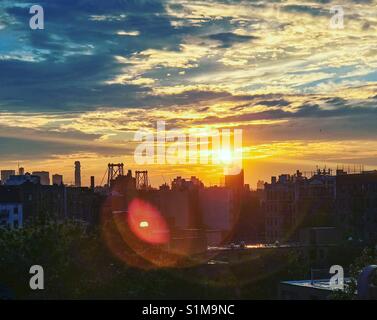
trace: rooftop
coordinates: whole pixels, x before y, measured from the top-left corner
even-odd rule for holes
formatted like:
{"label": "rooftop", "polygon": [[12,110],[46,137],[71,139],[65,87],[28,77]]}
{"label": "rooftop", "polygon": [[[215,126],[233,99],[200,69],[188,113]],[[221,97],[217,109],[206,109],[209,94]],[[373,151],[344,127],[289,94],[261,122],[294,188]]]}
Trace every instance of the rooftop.
{"label": "rooftop", "polygon": [[[281,284],[284,284],[294,286],[317,289],[333,291],[336,288],[331,287],[330,283],[330,279],[318,279],[316,280],[300,280],[286,281],[282,281]],[[350,282],[350,278],[345,278],[344,280],[345,284],[349,283]]]}

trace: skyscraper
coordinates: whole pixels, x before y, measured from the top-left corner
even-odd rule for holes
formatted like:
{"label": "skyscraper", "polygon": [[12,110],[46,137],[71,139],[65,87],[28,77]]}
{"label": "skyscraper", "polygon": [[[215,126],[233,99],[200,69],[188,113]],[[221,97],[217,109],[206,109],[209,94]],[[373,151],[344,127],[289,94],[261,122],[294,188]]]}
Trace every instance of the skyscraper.
{"label": "skyscraper", "polygon": [[75,186],[77,187],[81,187],[81,165],[79,161],[76,161],[75,164]]}

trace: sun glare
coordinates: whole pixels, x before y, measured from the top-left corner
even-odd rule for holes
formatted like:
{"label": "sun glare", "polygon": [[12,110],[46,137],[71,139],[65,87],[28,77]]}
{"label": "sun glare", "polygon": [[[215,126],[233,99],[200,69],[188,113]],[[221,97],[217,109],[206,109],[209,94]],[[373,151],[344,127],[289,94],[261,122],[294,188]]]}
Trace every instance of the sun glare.
{"label": "sun glare", "polygon": [[227,149],[222,149],[219,154],[220,160],[223,163],[228,164],[232,162],[232,158],[233,159],[231,150]]}

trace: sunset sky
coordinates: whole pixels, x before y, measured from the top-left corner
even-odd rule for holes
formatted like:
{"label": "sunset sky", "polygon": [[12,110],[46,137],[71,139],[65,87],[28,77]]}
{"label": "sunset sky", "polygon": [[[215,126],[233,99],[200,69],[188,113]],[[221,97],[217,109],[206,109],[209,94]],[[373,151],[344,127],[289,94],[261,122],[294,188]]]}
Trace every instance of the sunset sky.
{"label": "sunset sky", "polygon": [[[141,167],[134,163],[135,144],[132,140],[136,131],[156,128],[156,121],[166,121],[168,129],[217,128],[243,129],[245,181],[254,187],[259,179],[268,180],[271,175],[294,172],[297,168],[308,172],[319,166],[329,166],[363,164],[369,169],[377,168],[377,0],[336,1],[320,0],[307,1],[165,0],[39,0],[35,2],[1,0],[0,8],[0,169],[16,169],[18,162],[28,171],[41,170],[64,174],[66,184],[73,180],[74,161],[81,160],[84,184],[88,184],[92,174],[100,184],[108,162],[123,162],[131,169],[148,169],[154,186],[178,176],[198,175],[206,184],[217,184],[222,171],[218,166],[186,166],[152,165]],[[45,15],[45,30],[29,29],[29,9],[34,3],[43,6]],[[344,29],[330,29],[331,9],[333,5],[342,5],[344,10]]]}

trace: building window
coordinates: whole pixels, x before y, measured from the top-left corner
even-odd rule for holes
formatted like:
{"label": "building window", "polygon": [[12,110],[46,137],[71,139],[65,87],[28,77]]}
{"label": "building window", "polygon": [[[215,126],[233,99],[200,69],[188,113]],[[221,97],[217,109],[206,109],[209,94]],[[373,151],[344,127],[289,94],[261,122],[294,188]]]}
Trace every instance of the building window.
{"label": "building window", "polygon": [[13,212],[14,214],[18,214],[19,212],[19,210],[17,209],[19,209],[17,205],[15,208],[14,206]]}

